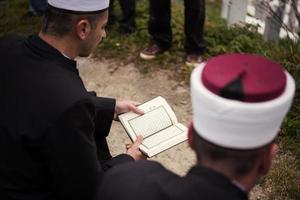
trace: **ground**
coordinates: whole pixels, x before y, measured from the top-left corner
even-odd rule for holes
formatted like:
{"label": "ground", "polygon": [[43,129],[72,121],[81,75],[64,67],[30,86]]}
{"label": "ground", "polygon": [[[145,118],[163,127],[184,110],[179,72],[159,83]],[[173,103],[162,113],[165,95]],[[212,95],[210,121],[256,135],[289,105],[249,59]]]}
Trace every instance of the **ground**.
{"label": "ground", "polygon": [[[117,61],[104,59],[98,60],[91,58],[86,59],[79,59],[78,61],[80,74],[88,90],[92,90],[97,92],[98,96],[109,97],[113,97],[122,100],[132,100],[140,102],[143,102],[160,95],[166,99],[176,113],[178,120],[184,124],[188,124],[191,119],[191,102],[189,94],[189,88],[186,84],[180,83],[174,79],[174,72],[169,70],[158,70],[150,73],[142,74],[139,72],[138,67],[133,64],[123,64]],[[157,155],[149,159],[159,161],[161,164],[175,173],[182,175],[186,174],[189,168],[194,165],[196,160],[193,152],[189,147],[187,141],[180,144]],[[109,145],[112,155],[117,155],[125,152],[125,144],[132,143],[119,122],[113,122],[111,132],[108,138]],[[258,199],[264,196],[262,189],[260,187],[256,187],[251,195],[251,199]]]}
{"label": "ground", "polygon": [[[79,59],[79,67],[80,73],[88,90],[92,90],[97,92],[98,96],[113,97],[122,100],[132,100],[140,102],[143,102],[160,95],[164,97],[169,103],[177,115],[179,121],[187,125],[191,118],[191,106],[188,87],[184,84],[180,84],[172,78],[174,72],[167,70],[159,70],[151,73],[141,74],[137,68],[132,64],[124,65],[120,66],[120,63],[112,60],[103,60],[99,61],[90,58],[88,59]],[[187,142],[184,142],[153,157],[151,159],[159,161],[161,163],[167,168],[183,176],[187,171],[195,162],[195,156],[188,146]],[[119,154],[125,152],[125,144],[131,142],[123,128],[119,122],[113,122],[112,128],[108,140],[112,155]]]}

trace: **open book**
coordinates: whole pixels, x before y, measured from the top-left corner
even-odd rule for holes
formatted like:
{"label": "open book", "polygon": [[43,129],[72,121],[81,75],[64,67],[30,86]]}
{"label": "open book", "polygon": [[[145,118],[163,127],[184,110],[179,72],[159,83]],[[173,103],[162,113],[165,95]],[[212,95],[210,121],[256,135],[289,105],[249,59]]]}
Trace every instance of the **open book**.
{"label": "open book", "polygon": [[146,114],[140,115],[130,112],[119,115],[119,119],[124,128],[128,134],[132,141],[136,141],[137,135],[142,135],[144,139],[142,145],[140,145],[140,149],[143,153],[149,157],[151,157],[173,146],[186,140],[187,138],[187,128],[183,125],[178,122],[175,114],[167,102],[163,97],[159,96],[138,106],[141,110],[142,109]]}

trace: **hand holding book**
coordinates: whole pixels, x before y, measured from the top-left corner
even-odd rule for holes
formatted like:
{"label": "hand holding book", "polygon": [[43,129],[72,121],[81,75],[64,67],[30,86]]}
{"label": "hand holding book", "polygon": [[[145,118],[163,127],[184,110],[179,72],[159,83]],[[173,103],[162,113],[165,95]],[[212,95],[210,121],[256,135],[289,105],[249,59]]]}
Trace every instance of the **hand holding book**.
{"label": "hand holding book", "polygon": [[135,113],[140,115],[144,114],[144,111],[138,108],[137,105],[141,104],[140,103],[133,101],[125,101],[127,100],[123,101],[117,100],[116,103],[115,108],[115,112],[114,119],[118,120],[117,119],[119,118],[117,116],[122,113],[130,112],[131,111]]}
{"label": "hand holding book", "polygon": [[127,152],[126,153],[131,156],[134,160],[145,160],[146,158],[146,156],[139,150],[139,146],[141,145],[143,141],[143,137],[140,135],[139,135],[134,143],[127,148]]}
{"label": "hand holding book", "polygon": [[126,113],[119,116],[120,121],[123,126],[128,134],[132,141],[135,141],[138,135],[142,135],[144,139],[140,146],[140,150],[148,156],[150,157],[159,153],[187,139],[187,128],[183,125],[178,122],[174,112],[164,98],[159,96],[138,106],[139,109],[143,110],[144,114],[143,115],[139,115],[135,113],[131,112]]}

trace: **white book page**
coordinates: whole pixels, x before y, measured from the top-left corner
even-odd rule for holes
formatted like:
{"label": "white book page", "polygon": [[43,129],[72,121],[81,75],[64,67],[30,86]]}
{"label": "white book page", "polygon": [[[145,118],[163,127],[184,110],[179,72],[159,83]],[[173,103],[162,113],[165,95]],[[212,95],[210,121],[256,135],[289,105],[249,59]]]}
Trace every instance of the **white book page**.
{"label": "white book page", "polygon": [[177,123],[177,119],[173,111],[164,98],[159,96],[155,98],[138,106],[141,109],[146,113],[143,115],[139,115],[132,112],[126,113],[119,116],[121,122],[129,135],[133,141],[136,139],[137,135],[143,135],[144,138],[156,133],[160,130],[171,126]]}
{"label": "white book page", "polygon": [[169,128],[149,137],[145,140],[144,140],[142,144],[139,148],[144,153],[149,157],[151,157],[184,141],[187,140],[187,129],[183,124],[177,123],[177,124],[172,126]]}
{"label": "white book page", "polygon": [[163,130],[156,134],[152,135],[148,137],[143,140],[143,145],[149,149],[153,148],[170,139],[177,136],[178,135],[183,133],[185,131],[181,129],[178,126],[174,125]]}
{"label": "white book page", "polygon": [[148,112],[143,115],[139,116],[128,121],[128,122],[136,135],[142,135],[144,139],[156,133],[173,125],[172,121],[170,117],[163,106],[160,106],[156,108],[155,109]]}

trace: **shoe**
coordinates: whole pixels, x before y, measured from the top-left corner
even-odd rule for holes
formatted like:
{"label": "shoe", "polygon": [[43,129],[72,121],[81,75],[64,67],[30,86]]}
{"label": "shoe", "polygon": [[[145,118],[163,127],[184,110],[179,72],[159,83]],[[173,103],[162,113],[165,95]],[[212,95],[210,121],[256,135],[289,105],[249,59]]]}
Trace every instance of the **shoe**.
{"label": "shoe", "polygon": [[203,59],[200,55],[196,54],[188,54],[186,57],[185,64],[188,66],[195,66],[201,64],[203,61]]}
{"label": "shoe", "polygon": [[145,60],[149,60],[154,59],[158,55],[163,53],[166,49],[164,49],[159,46],[155,43],[151,42],[153,43],[148,44],[150,45],[140,53],[140,57]]}

